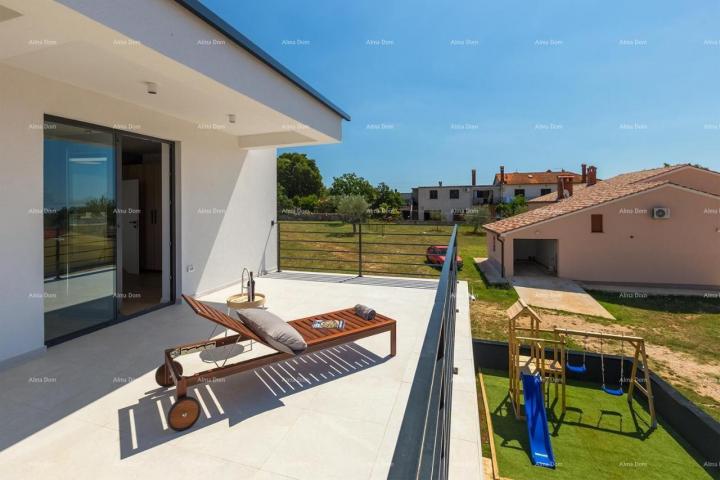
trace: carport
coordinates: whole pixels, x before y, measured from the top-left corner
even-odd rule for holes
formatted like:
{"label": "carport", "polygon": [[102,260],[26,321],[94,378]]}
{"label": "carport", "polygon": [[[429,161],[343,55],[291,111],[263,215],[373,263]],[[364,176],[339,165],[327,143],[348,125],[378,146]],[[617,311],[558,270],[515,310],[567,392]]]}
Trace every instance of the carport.
{"label": "carport", "polygon": [[514,265],[514,275],[557,275],[557,239],[513,239]]}

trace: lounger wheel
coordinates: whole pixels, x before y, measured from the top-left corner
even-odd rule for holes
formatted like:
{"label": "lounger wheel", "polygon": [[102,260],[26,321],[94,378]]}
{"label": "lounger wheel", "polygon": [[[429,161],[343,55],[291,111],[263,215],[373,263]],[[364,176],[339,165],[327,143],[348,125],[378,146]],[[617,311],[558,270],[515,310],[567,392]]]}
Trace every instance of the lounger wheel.
{"label": "lounger wheel", "polygon": [[[173,382],[170,373],[166,367],[164,362],[156,371],[155,377],[157,384],[163,387],[169,387],[173,385]],[[182,374],[183,370],[182,366],[178,361],[173,361],[173,365],[178,372]]]}
{"label": "lounger wheel", "polygon": [[168,423],[171,428],[176,431],[183,431],[192,427],[199,417],[200,411],[200,404],[194,397],[183,397],[173,404],[168,414]]}

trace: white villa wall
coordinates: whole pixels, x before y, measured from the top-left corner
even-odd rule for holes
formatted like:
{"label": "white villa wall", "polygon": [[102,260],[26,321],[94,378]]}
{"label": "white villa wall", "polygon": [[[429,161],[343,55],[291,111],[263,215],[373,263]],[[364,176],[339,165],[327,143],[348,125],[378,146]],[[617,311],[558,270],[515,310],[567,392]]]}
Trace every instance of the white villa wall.
{"label": "white villa wall", "polygon": [[[176,159],[181,182],[177,196],[181,208],[179,264],[183,267],[176,272],[178,290],[190,294],[214,289],[239,281],[243,266],[258,271],[276,269],[276,229],[270,225],[276,214],[276,149],[240,150],[236,137],[217,131],[199,129],[196,125],[108,97],[0,65],[0,165],[2,169],[0,188],[0,213],[4,226],[0,231],[0,262],[5,280],[0,291],[0,361],[43,348],[44,339],[43,290],[43,219],[40,213],[43,207],[43,115],[48,114],[110,127],[119,124],[139,125],[135,132],[177,142]],[[188,273],[185,266],[193,264],[196,271]]]}
{"label": "white villa wall", "polygon": [[[146,46],[251,98],[258,102],[286,115],[297,122],[307,125],[336,139],[341,139],[341,126],[337,114],[326,108],[319,108],[318,100],[291,83],[287,79],[242,48],[234,45],[232,41],[174,1],[125,0],[121,1],[58,0],[63,4],[82,14],[139,42]],[[197,48],[198,41],[224,41],[232,48]]]}

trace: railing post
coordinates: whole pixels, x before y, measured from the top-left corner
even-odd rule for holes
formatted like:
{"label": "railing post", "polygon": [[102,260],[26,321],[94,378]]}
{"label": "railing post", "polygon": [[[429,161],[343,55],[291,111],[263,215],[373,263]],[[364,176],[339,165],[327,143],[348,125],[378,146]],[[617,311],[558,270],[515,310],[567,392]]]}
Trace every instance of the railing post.
{"label": "railing post", "polygon": [[363,276],[362,261],[362,224],[360,221],[358,224],[358,276],[361,277]]}
{"label": "railing post", "polygon": [[281,237],[280,239],[281,232],[280,225],[280,221],[279,218],[276,222],[277,230],[277,246],[276,250],[277,262],[277,272],[281,272]]}

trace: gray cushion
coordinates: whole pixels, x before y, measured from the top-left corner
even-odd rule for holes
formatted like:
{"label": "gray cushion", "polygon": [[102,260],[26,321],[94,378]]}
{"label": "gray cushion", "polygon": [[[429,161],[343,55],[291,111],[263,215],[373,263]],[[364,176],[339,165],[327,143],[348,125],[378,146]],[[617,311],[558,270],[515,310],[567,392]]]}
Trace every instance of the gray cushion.
{"label": "gray cushion", "polygon": [[297,330],[296,330],[279,317],[268,311],[263,309],[242,309],[237,311],[238,318],[251,330],[275,349],[286,353],[295,354],[301,353],[307,348],[307,344]]}

